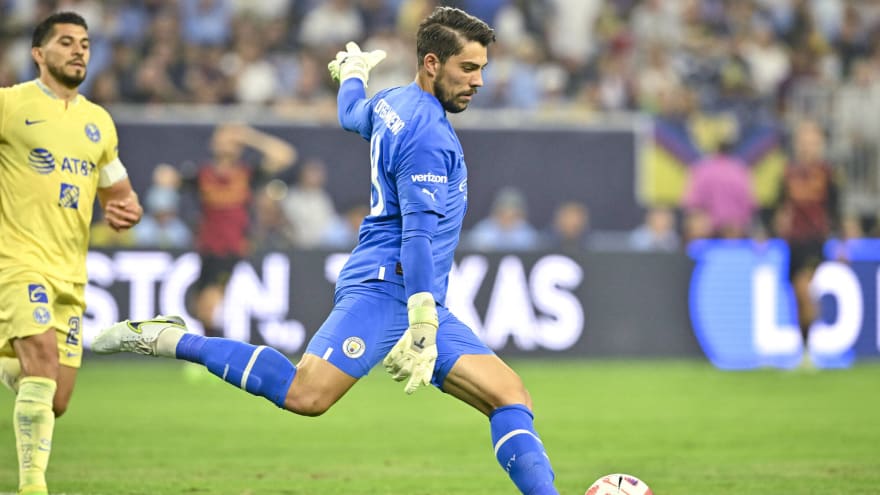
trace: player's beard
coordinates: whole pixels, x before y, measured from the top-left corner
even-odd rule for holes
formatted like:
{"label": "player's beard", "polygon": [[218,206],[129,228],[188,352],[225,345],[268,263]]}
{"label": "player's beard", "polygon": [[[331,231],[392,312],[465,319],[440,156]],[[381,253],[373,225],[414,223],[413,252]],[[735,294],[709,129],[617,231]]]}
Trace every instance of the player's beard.
{"label": "player's beard", "polygon": [[447,113],[460,113],[467,109],[467,103],[459,103],[455,100],[463,94],[454,95],[445,85],[444,74],[442,70],[438,72],[433,84],[433,89],[435,97],[436,96]]}
{"label": "player's beard", "polygon": [[47,65],[47,68],[51,76],[62,85],[70,89],[76,89],[83,82],[87,74],[87,70],[83,68],[81,73],[75,73],[71,75],[64,72],[65,66]]}

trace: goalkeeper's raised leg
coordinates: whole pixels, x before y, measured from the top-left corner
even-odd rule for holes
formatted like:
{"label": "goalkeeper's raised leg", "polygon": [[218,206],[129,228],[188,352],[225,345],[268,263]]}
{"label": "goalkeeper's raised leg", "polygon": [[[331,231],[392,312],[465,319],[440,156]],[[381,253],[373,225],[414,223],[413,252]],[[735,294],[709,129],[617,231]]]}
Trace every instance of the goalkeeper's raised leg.
{"label": "goalkeeper's raised leg", "polygon": [[[101,331],[92,344],[92,350],[100,355],[124,352],[183,360],[203,365],[212,373],[228,383],[257,396],[263,397],[279,407],[304,416],[317,416],[324,413],[333,404],[357,381],[314,356],[306,355],[296,366],[277,349],[219,337],[208,337],[188,332],[184,320],[177,316],[160,316],[148,320],[119,322]],[[295,394],[292,389],[298,370],[304,371],[298,382]]]}

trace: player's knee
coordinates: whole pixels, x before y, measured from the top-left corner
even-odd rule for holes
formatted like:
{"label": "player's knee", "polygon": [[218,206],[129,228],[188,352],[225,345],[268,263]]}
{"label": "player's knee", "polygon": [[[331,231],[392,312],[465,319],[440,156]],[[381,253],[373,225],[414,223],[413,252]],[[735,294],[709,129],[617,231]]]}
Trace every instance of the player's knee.
{"label": "player's knee", "polygon": [[531,410],[532,408],[532,399],[522,380],[517,375],[516,379],[510,381],[501,393],[502,395],[496,399],[495,408],[515,404],[523,404]]}
{"label": "player's knee", "polygon": [[71,394],[60,389],[64,387],[59,387],[53,399],[53,411],[56,418],[61,417],[67,410],[70,402]]}
{"label": "player's knee", "polygon": [[528,391],[524,386],[522,390],[523,394],[523,401],[522,403],[526,405],[530,410],[533,410],[533,405],[531,397]]}
{"label": "player's knee", "polygon": [[53,404],[53,411],[56,418],[60,418],[67,411],[68,407],[68,401],[58,401],[56,400]]}
{"label": "player's knee", "polygon": [[292,412],[303,416],[316,417],[322,415],[333,405],[335,401],[322,394],[315,392],[307,392],[303,393],[298,393],[293,396],[288,396],[285,402],[285,408]]}

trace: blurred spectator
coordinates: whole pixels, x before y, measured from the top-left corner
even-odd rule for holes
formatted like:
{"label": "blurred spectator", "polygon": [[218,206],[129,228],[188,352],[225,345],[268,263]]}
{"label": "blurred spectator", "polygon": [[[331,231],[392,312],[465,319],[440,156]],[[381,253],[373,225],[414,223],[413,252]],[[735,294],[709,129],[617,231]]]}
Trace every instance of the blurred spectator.
{"label": "blurred spectator", "polygon": [[527,218],[526,200],[520,191],[512,187],[505,187],[497,192],[492,204],[490,215],[477,223],[466,236],[467,244],[471,249],[488,251],[499,250],[519,251],[540,248],[540,237],[537,231],[528,223]]}
{"label": "blurred spectator", "polygon": [[673,94],[677,91],[681,84],[681,78],[673,66],[668,51],[661,45],[651,45],[648,49],[636,80],[636,88],[639,108],[650,113],[657,113],[661,107],[661,100],[669,98],[674,98]]}
{"label": "blurred spectator", "polygon": [[190,229],[178,214],[179,210],[180,195],[178,190],[181,184],[179,175],[175,168],[168,164],[159,164],[153,171],[153,183],[147,192],[145,200],[146,212],[141,221],[133,230],[137,246],[164,249],[186,249],[192,247],[193,236]]}
{"label": "blurred spectator", "polygon": [[846,215],[841,222],[840,232],[842,239],[847,240],[852,239],[856,239],[864,237],[866,233],[859,217],[851,215]]}
{"label": "blurred spectator", "polygon": [[823,247],[826,240],[839,230],[840,224],[840,213],[838,201],[838,186],[834,171],[826,159],[826,148],[824,132],[815,121],[803,121],[797,126],[793,138],[793,155],[784,175],[781,193],[774,224],[776,233],[788,242],[790,251],[790,268],[789,273],[798,306],[798,319],[802,334],[806,340],[809,327],[817,316],[816,302],[811,297],[809,287],[814,271],[823,258]]}
{"label": "blurred spectator", "polygon": [[189,94],[193,95],[193,103],[202,104],[223,104],[233,102],[237,95],[231,80],[227,76],[227,72],[224,68],[224,52],[222,48],[215,46],[189,46],[187,54],[187,58],[192,61],[187,65],[182,77],[183,89]]}
{"label": "blurred spectator", "polygon": [[528,109],[535,108],[541,103],[543,93],[537,67],[533,62],[539,58],[536,43],[530,38],[525,38],[515,45],[509,44],[502,41],[496,43],[493,48],[493,63],[487,66],[485,73],[485,89],[481,88],[480,92],[486,95],[479,100],[481,106]]}
{"label": "blurred spectator", "polygon": [[290,13],[292,0],[262,0],[258,1],[248,0],[233,0],[232,5],[236,18],[251,16],[264,21],[270,21],[274,19],[285,19]]}
{"label": "blurred spectator", "polygon": [[569,0],[547,0],[550,11],[546,33],[548,46],[551,54],[576,79],[582,76],[589,62],[595,55],[598,48],[594,34],[594,29],[600,14],[603,2],[599,0],[583,0],[574,2]]}
{"label": "blurred spectator", "polygon": [[[412,66],[416,63],[416,59],[409,45],[404,42],[403,38],[397,35],[392,26],[385,30],[378,31],[364,41],[362,49],[367,51],[378,49],[386,50],[387,57],[376,69],[370,73],[370,88],[386,88],[405,85],[412,82]],[[321,60],[315,63],[322,78],[326,71],[326,61]],[[334,116],[336,115],[335,104],[336,100],[335,92],[332,97]]]}
{"label": "blurred spectator", "polygon": [[397,19],[397,31],[403,38],[408,47],[410,43],[414,43],[419,24],[435,7],[442,3],[438,0],[400,0]]}
{"label": "blurred spectator", "polygon": [[710,238],[714,236],[713,226],[709,215],[703,210],[696,209],[689,211],[685,211],[683,219],[683,236],[684,245],[696,240]]}
{"label": "blurred spectator", "polygon": [[550,249],[557,249],[565,253],[578,253],[584,251],[588,246],[590,231],[590,216],[588,207],[579,201],[566,201],[557,207],[553,217],[553,222],[547,237],[547,244]]}
{"label": "blurred spectator", "polygon": [[[211,158],[197,170],[194,179],[201,205],[201,215],[197,236],[197,247],[202,259],[201,273],[198,280],[194,314],[203,324],[208,334],[217,334],[215,315],[222,301],[225,286],[237,262],[249,253],[248,229],[250,225],[250,207],[252,192],[263,180],[291,166],[296,158],[296,149],[284,140],[240,124],[221,124],[215,130],[210,140]],[[254,168],[243,161],[247,147],[256,150],[262,157],[262,163]]]}
{"label": "blurred spectator", "polygon": [[396,22],[397,10],[399,0],[388,1],[386,0],[359,0],[359,6],[364,24],[364,29],[367,34],[385,33],[393,30]]}
{"label": "blurred spectator", "polygon": [[711,226],[711,236],[723,238],[740,238],[749,236],[751,226],[758,208],[752,190],[751,177],[746,164],[731,154],[729,144],[724,143],[718,153],[702,159],[693,166],[690,179],[683,202],[683,206],[687,215],[703,213],[707,216]]}
{"label": "blurred spectator", "polygon": [[299,39],[302,44],[312,47],[342,47],[347,41],[364,39],[365,35],[363,19],[353,0],[327,0],[320,3],[306,14],[302,22]]}
{"label": "blurred spectator", "polygon": [[837,94],[836,111],[834,117],[835,132],[839,134],[842,146],[846,148],[863,146],[868,145],[872,147],[876,146],[875,141],[880,132],[880,79],[876,70],[867,60],[858,60],[853,64],[852,78],[841,86]]}
{"label": "blurred spectator", "polygon": [[[281,85],[286,88],[274,107],[280,114],[301,117],[304,112],[316,119],[329,116],[337,117],[336,96],[326,88],[324,82],[327,74],[326,61],[318,60],[315,54],[308,50],[300,50],[297,57],[292,59],[288,58],[281,63]],[[377,71],[376,79],[380,79],[381,71]],[[373,73],[371,75],[371,84],[374,80]]]}
{"label": "blurred spectator", "polygon": [[225,73],[231,77],[236,101],[247,104],[265,104],[274,102],[278,98],[281,85],[280,75],[276,67],[267,55],[267,41],[262,31],[263,26],[245,18],[237,25],[236,38],[232,52],[227,53],[222,60]]}
{"label": "blurred spectator", "polygon": [[342,215],[337,217],[325,231],[320,243],[321,247],[339,249],[349,249],[355,246],[358,239],[360,226],[363,220],[369,213],[370,209],[366,204],[357,204],[345,210]]}
{"label": "blurred spectator", "polygon": [[320,159],[310,158],[300,165],[298,181],[288,190],[282,201],[281,207],[287,220],[292,225],[294,243],[297,247],[308,248],[316,247],[324,237],[326,232],[335,221],[337,216],[332,199],[325,188],[326,180],[326,166]]}
{"label": "blurred spectator", "polygon": [[866,60],[859,60],[853,63],[851,80],[843,84],[837,92],[831,130],[836,139],[832,153],[841,169],[841,175],[847,186],[841,193],[841,206],[850,213],[876,218],[877,209],[880,208],[880,150],[877,143],[877,138],[880,134],[880,81],[877,70]]}
{"label": "blurred spectator", "polygon": [[250,232],[250,240],[255,253],[282,252],[289,251],[294,245],[296,239],[294,229],[282,210],[282,203],[287,193],[287,185],[279,179],[274,179],[257,191],[254,203],[254,224]]}
{"label": "blurred spectator", "polygon": [[661,0],[644,0],[634,9],[631,19],[631,27],[637,41],[641,46],[648,47],[665,46],[674,47],[680,43],[682,30],[680,12],[676,11],[680,2],[672,2]]}
{"label": "blurred spectator", "polygon": [[177,102],[185,99],[187,95],[181,90],[182,76],[184,72],[180,36],[180,27],[178,18],[171,11],[159,11],[151,21],[149,28],[149,44],[145,47],[145,54],[140,62],[133,65],[133,97],[137,103],[164,103]]}
{"label": "blurred spectator", "polygon": [[603,111],[613,112],[630,110],[635,108],[636,92],[633,82],[630,65],[630,53],[626,50],[618,50],[604,53],[599,60],[598,78],[594,85],[590,96],[593,107]]}
{"label": "blurred spectator", "polygon": [[854,62],[859,59],[865,57],[869,54],[870,32],[869,26],[855,5],[850,4],[845,6],[845,10],[838,35],[834,41],[834,45],[839,58],[841,73],[844,78],[849,78]]}
{"label": "blurred spectator", "polygon": [[120,101],[120,89],[118,80],[113,72],[103,72],[94,78],[91,90],[90,100],[103,106],[115,103]]}
{"label": "blurred spectator", "polygon": [[466,11],[471,14],[481,19],[490,25],[494,25],[498,12],[511,1],[509,0],[459,0],[451,2],[446,2]]}
{"label": "blurred spectator", "polygon": [[186,42],[195,45],[223,45],[227,40],[231,30],[233,8],[232,10],[231,0],[177,0],[180,2],[181,32]]}
{"label": "blurred spectator", "polygon": [[643,224],[632,231],[629,237],[629,244],[632,249],[640,251],[663,251],[672,252],[679,249],[680,241],[676,225],[675,213],[671,208],[655,207],[647,210]]}
{"label": "blurred spectator", "polygon": [[771,26],[761,23],[757,23],[750,38],[743,40],[742,53],[747,64],[752,84],[759,95],[769,99],[775,95],[780,85],[790,70],[790,63],[787,50],[777,38]]}

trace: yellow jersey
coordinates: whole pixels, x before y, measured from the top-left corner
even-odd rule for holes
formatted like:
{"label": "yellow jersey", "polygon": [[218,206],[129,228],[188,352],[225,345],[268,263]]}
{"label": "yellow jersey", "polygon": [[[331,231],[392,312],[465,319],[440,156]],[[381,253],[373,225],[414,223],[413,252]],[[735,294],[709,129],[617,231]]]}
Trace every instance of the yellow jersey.
{"label": "yellow jersey", "polygon": [[11,267],[29,267],[42,274],[59,279],[77,283],[86,283],[86,259],[89,242],[89,231],[101,168],[118,159],[118,139],[114,123],[107,111],[80,95],[68,103],[55,96],[53,92],[38,80],[0,89],[0,269]]}

